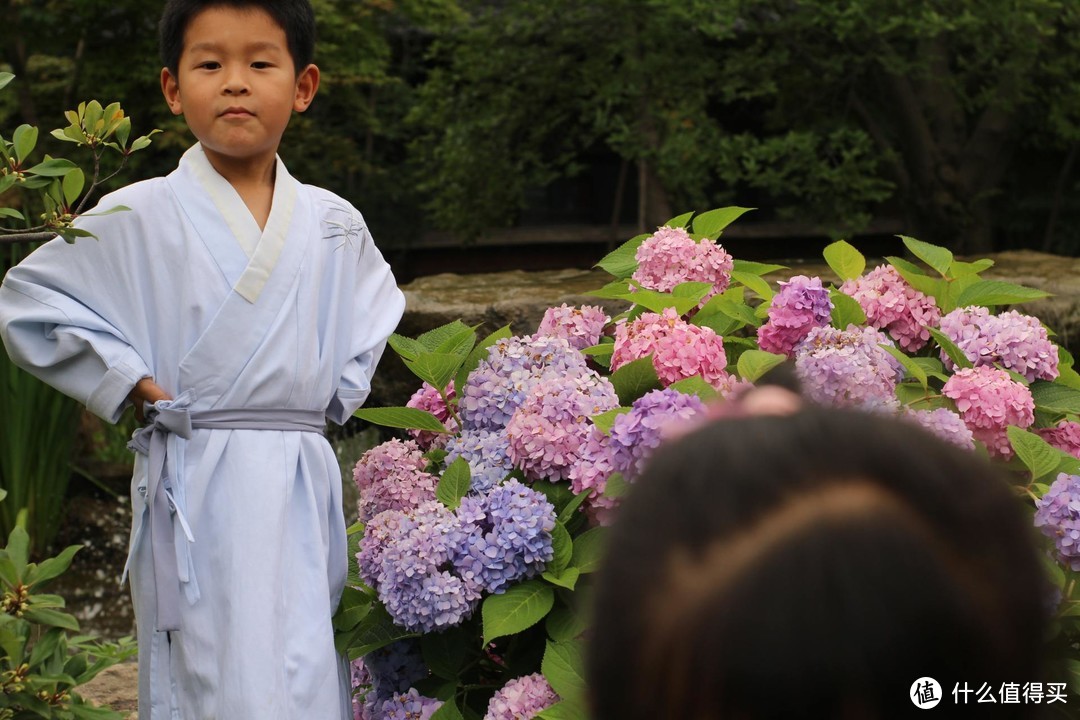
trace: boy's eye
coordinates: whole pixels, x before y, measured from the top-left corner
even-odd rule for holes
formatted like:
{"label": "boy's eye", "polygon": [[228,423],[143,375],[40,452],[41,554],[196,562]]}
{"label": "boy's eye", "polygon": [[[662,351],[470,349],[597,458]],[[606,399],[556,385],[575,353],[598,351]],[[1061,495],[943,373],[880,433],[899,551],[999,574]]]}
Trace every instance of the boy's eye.
{"label": "boy's eye", "polygon": [[251,62],[251,66],[256,69],[265,69],[271,67],[271,63],[263,61],[256,61],[252,63]]}
{"label": "boy's eye", "polygon": [[212,70],[217,69],[221,66],[218,62],[214,61],[207,61],[201,63],[197,65],[198,68],[203,69]]}

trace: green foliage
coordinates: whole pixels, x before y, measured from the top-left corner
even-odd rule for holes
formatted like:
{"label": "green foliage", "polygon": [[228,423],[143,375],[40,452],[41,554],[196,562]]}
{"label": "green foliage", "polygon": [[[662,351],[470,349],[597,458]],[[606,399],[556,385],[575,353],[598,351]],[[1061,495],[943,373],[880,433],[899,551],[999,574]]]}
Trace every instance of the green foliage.
{"label": "green foliage", "polygon": [[78,634],[78,621],[64,610],[64,601],[61,597],[40,592],[49,583],[67,570],[80,546],[68,547],[57,556],[35,564],[29,560],[30,538],[21,522],[10,532],[6,545],[0,553],[0,650],[0,718],[15,720],[23,718],[45,718],[49,720],[121,720],[123,716],[108,709],[87,705],[77,692],[77,687],[91,680],[101,671],[130,657],[136,652],[134,642],[128,637],[113,643],[99,642]]}

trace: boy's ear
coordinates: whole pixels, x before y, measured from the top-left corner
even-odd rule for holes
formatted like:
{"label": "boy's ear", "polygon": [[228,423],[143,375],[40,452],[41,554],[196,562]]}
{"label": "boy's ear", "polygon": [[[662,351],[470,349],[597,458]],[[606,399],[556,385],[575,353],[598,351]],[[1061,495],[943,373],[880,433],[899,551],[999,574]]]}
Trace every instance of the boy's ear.
{"label": "boy's ear", "polygon": [[315,96],[319,86],[320,78],[320,72],[317,66],[313,64],[308,64],[297,76],[293,109],[298,112],[303,112],[309,107]]}
{"label": "boy's ear", "polygon": [[163,94],[170,109],[174,115],[180,115],[183,111],[178,82],[175,76],[166,68],[161,69],[161,87]]}

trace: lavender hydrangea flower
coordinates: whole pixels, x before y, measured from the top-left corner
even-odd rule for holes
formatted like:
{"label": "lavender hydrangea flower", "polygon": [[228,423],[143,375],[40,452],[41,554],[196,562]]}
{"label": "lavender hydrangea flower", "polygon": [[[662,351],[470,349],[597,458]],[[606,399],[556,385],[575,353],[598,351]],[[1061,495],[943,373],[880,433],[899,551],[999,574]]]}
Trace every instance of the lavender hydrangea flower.
{"label": "lavender hydrangea flower", "polygon": [[515,581],[537,575],[553,557],[552,534],[556,520],[554,508],[544,495],[514,480],[494,488],[482,499],[467,497],[463,499],[458,511],[463,531],[457,538],[454,565],[460,576],[473,588],[491,593],[501,593]]}
{"label": "lavender hydrangea flower", "polygon": [[500,340],[491,347],[488,355],[469,376],[460,396],[458,412],[466,429],[500,430],[506,426],[515,411],[522,403],[534,384],[541,379],[558,377],[579,372],[587,368],[586,357],[562,338],[541,336],[528,338],[516,337]]}
{"label": "lavender hydrangea flower", "polygon": [[454,545],[462,530],[454,514],[440,503],[432,501],[423,504],[400,521],[400,528],[404,533],[382,550],[375,585],[379,597],[396,624],[412,631],[429,632],[457,625],[472,614],[479,599],[479,593],[470,585],[448,570],[453,564]]}
{"label": "lavender hydrangea flower", "polygon": [[450,439],[446,447],[447,452],[446,461],[448,465],[460,456],[468,462],[471,474],[470,495],[485,494],[490,488],[500,483],[513,469],[513,464],[508,455],[508,441],[505,432],[498,431],[466,429]]}
{"label": "lavender hydrangea flower", "polygon": [[599,343],[605,327],[610,320],[603,308],[596,306],[571,307],[565,303],[560,306],[547,308],[534,337],[560,337],[566,339],[573,348],[581,350]]}
{"label": "lavender hydrangea flower", "polygon": [[573,492],[578,493],[590,488],[595,492],[587,498],[590,510],[604,525],[610,518],[610,512],[617,504],[616,500],[603,495],[609,477],[618,471],[628,483],[636,480],[647,460],[667,434],[703,415],[706,407],[700,398],[667,388],[651,391],[634,401],[629,411],[615,417],[610,433],[606,434],[593,426],[583,448],[581,462],[576,463],[569,476]]}
{"label": "lavender hydrangea flower", "polygon": [[929,410],[908,409],[901,413],[900,417],[914,422],[946,442],[967,450],[975,450],[974,436],[961,417],[956,413],[946,408],[938,408]]}
{"label": "lavender hydrangea flower", "polygon": [[587,367],[574,373],[536,381],[522,405],[517,409],[506,427],[508,455],[514,466],[521,469],[529,480],[548,479],[554,481],[563,480],[580,459],[581,450],[589,431],[588,418],[618,407],[618,397],[610,381]]}
{"label": "lavender hydrangea flower", "polygon": [[383,510],[411,510],[426,501],[435,499],[436,477],[424,471],[427,463],[415,441],[402,441],[395,438],[368,450],[355,465],[353,473],[360,496],[358,508],[360,520],[365,523]]}
{"label": "lavender hydrangea flower", "polygon": [[1074,571],[1080,571],[1080,476],[1061,473],[1040,500],[1036,501],[1036,510],[1034,524],[1048,537],[1054,541],[1060,561]]}
{"label": "lavender hydrangea flower", "polygon": [[420,695],[414,688],[405,693],[398,693],[378,706],[373,720],[429,720],[436,711],[443,705],[443,701]]}
{"label": "lavender hydrangea flower", "polygon": [[897,407],[895,388],[903,374],[899,362],[878,345],[893,343],[885,334],[871,327],[860,328],[851,324],[846,331],[827,327],[813,328],[795,352],[795,368],[808,397],[820,404],[880,411]]}
{"label": "lavender hydrangea flower", "polygon": [[[1037,318],[1014,311],[1007,311],[995,316],[984,307],[970,306],[954,310],[941,319],[941,331],[952,340],[975,366],[991,366],[996,364],[1023,375],[1030,383],[1036,379],[1053,380],[1059,375],[1057,349],[1050,340],[1046,329]],[[942,361],[951,371],[955,366],[950,358],[942,351]]]}
{"label": "lavender hydrangea flower", "polygon": [[541,674],[536,673],[510,680],[491,698],[483,720],[530,720],[543,710],[559,701],[559,697]]}
{"label": "lavender hydrangea flower", "polygon": [[408,639],[395,642],[374,651],[351,663],[351,686],[354,693],[352,702],[354,720],[374,720],[383,716],[382,705],[397,694],[405,693],[417,682],[429,676],[429,671],[423,660],[418,641]]}
{"label": "lavender hydrangea flower", "polygon": [[812,328],[829,325],[833,305],[827,289],[823,287],[819,277],[793,276],[788,282],[779,282],[780,290],[773,298],[768,310],[769,320],[757,329],[759,349],[793,357],[795,346],[804,339]]}

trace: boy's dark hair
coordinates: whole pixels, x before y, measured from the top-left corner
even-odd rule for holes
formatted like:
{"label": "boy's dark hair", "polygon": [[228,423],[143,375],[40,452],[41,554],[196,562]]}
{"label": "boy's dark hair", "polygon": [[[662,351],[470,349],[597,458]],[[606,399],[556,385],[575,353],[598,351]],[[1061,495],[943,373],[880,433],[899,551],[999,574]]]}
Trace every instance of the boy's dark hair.
{"label": "boy's dark hair", "polygon": [[240,9],[260,9],[268,13],[285,32],[288,47],[297,73],[313,62],[316,31],[314,11],[309,0],[168,0],[159,24],[159,50],[163,63],[175,77],[182,52],[185,32],[192,19],[201,12],[208,9],[222,6]]}
{"label": "boy's dark hair", "polygon": [[[810,408],[788,416],[761,416],[716,422],[661,449],[626,498],[609,536],[608,553],[598,578],[587,672],[595,720],[754,718],[895,718],[918,712],[909,695],[913,682],[926,675],[939,681],[950,716],[964,715],[965,707],[951,705],[954,683],[991,686],[1047,679],[1039,676],[1049,583],[1042,572],[1030,519],[1004,478],[983,459],[947,444],[906,421],[846,411]],[[1028,717],[1033,710],[1023,705],[976,705],[1001,717]]]}

